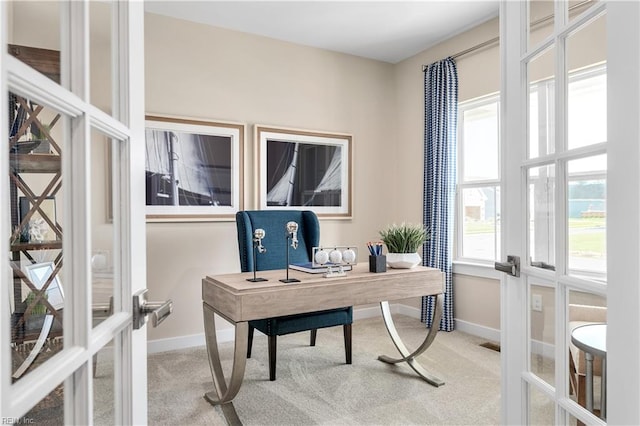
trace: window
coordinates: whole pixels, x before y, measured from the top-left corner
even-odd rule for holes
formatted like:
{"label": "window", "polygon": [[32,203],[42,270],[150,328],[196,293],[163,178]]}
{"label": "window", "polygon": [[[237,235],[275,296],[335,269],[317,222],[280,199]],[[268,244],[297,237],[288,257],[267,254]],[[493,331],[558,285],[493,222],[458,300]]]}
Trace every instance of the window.
{"label": "window", "polygon": [[459,109],[459,138],[458,187],[457,258],[490,261],[497,260],[500,256],[499,248],[500,232],[500,179],[501,175],[499,165],[500,152],[499,133],[499,94],[460,104]]}
{"label": "window", "polygon": [[[459,104],[457,221],[456,260],[489,263],[501,259],[500,242],[500,187],[501,183],[499,125],[499,93]],[[606,215],[606,154],[585,156],[578,154],[568,156],[565,163],[568,185],[566,189],[568,197],[567,213],[568,245],[567,266],[571,275],[601,276],[606,273],[605,221]],[[567,147],[569,151],[587,146],[606,142],[606,65],[599,65],[570,73],[568,91]],[[546,248],[536,242],[553,241],[553,212],[544,211],[545,204],[539,197],[553,197],[552,185],[555,167],[550,165],[541,170],[530,170],[528,177],[530,183],[531,231],[529,241],[532,260],[540,264],[554,266],[553,253],[544,252]],[[531,114],[529,118],[530,140],[539,142],[532,145],[528,157],[533,158],[553,152],[555,131],[553,119],[554,80],[533,81],[530,90]]]}

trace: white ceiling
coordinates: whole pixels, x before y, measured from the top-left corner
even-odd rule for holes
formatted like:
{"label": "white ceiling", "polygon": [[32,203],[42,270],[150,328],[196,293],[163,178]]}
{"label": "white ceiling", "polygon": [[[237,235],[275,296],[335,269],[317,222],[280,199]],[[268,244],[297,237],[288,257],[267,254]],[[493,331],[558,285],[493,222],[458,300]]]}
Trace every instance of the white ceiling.
{"label": "white ceiling", "polygon": [[145,11],[215,26],[369,58],[392,63],[396,63],[487,20],[498,15],[498,0],[397,1],[152,1],[146,0]]}

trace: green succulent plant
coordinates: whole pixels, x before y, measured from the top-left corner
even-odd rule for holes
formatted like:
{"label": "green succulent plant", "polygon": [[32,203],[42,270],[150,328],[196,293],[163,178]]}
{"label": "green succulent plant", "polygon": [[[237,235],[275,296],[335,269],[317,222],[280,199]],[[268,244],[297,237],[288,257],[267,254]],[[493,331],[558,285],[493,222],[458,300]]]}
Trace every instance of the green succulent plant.
{"label": "green succulent plant", "polygon": [[399,225],[394,224],[384,229],[379,232],[381,239],[386,246],[389,253],[414,253],[430,238],[430,234],[429,230],[420,224],[403,223]]}

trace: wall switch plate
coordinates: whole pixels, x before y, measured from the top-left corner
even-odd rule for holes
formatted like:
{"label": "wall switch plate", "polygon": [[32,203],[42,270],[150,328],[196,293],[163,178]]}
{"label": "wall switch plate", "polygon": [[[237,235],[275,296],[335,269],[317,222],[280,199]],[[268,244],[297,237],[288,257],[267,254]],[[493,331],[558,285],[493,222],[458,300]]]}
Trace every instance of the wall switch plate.
{"label": "wall switch plate", "polygon": [[531,305],[532,303],[532,310],[535,311],[541,312],[542,310],[542,296],[539,294],[532,294]]}

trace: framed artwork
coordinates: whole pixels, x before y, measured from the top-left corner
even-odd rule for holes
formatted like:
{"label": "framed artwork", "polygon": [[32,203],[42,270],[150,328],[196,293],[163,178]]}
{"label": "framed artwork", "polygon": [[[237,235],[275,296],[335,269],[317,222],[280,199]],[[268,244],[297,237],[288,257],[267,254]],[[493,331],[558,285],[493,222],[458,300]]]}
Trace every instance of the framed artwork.
{"label": "framed artwork", "polygon": [[[32,264],[25,267],[26,271],[26,274],[37,289],[42,289],[45,283],[48,281],[55,270],[55,264],[52,262],[46,262],[42,263]],[[46,293],[46,298],[53,308],[57,310],[64,308],[64,298],[61,284],[57,275],[51,279],[52,281],[47,288]]]}
{"label": "framed artwork", "polygon": [[[46,217],[46,220],[38,209],[29,217],[29,223],[24,227],[20,237],[21,242],[38,241],[54,241],[62,239],[62,234],[60,226],[57,221],[56,206],[56,201],[54,196],[47,196],[40,205],[40,208]],[[33,209],[33,202],[29,197],[19,196],[19,203],[20,221],[22,222],[27,214]]]}
{"label": "framed artwork", "polygon": [[147,222],[234,220],[236,212],[242,209],[243,197],[243,153],[245,126],[241,124],[156,116],[146,116],[145,134],[146,148],[146,206]]}
{"label": "framed artwork", "polygon": [[320,218],[352,218],[352,135],[290,129],[256,125],[255,129],[258,187],[258,209],[306,209],[314,211]]}

